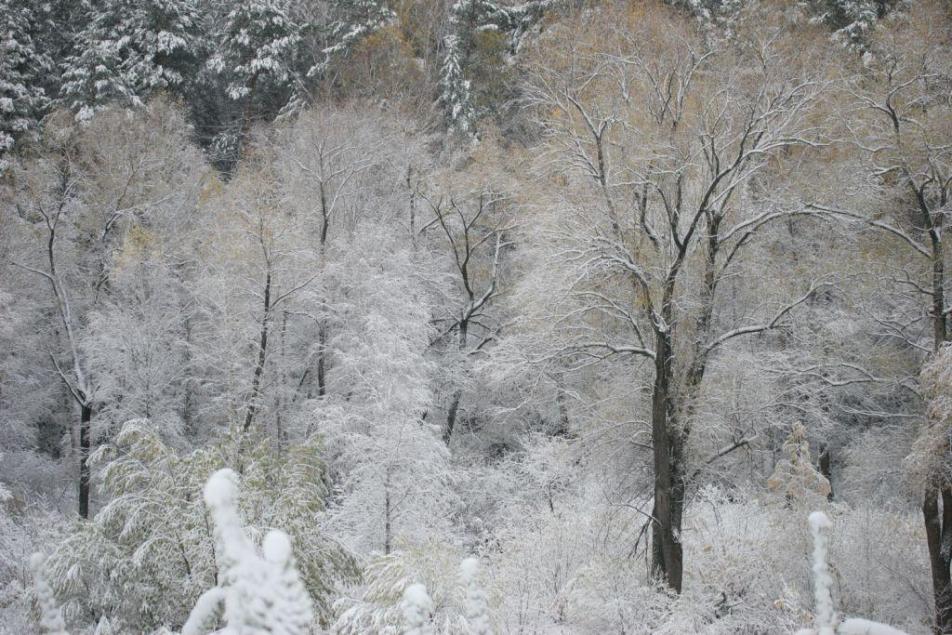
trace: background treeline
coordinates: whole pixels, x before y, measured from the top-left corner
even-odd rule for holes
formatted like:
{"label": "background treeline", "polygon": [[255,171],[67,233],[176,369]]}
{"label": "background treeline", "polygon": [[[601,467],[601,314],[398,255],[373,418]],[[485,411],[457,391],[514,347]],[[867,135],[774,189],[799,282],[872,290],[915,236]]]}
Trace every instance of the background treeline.
{"label": "background treeline", "polygon": [[457,596],[459,562],[474,554],[483,560],[492,627],[498,633],[791,633],[813,617],[806,510],[824,509],[831,518],[836,603],[843,611],[918,632],[952,633],[952,485],[947,226],[952,202],[952,8],[942,0],[606,2],[357,2],[170,0],[0,1],[0,632],[32,633],[37,619],[27,563],[31,551],[48,552],[43,570],[73,632],[149,633],[180,629],[200,593],[218,584],[213,532],[199,492],[211,473],[228,466],[241,476],[241,513],[254,540],[275,528],[287,533],[315,611],[315,628],[338,633],[395,632],[405,589],[425,583],[438,632],[472,632]]}

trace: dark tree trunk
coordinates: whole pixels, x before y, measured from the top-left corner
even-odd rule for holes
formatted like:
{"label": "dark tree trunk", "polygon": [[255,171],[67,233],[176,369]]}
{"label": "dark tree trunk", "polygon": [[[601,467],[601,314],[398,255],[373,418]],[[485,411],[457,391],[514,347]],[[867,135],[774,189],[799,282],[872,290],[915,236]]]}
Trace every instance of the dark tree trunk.
{"label": "dark tree trunk", "polygon": [[232,158],[233,164],[229,167],[229,171],[234,170],[241,158],[246,146],[247,137],[250,132],[253,115],[254,102],[258,79],[257,71],[251,78],[249,85],[249,91],[242,109],[241,119],[235,152],[235,156]]}
{"label": "dark tree trunk", "polygon": [[388,555],[391,551],[392,533],[392,527],[391,516],[392,510],[391,506],[390,483],[390,475],[388,471],[384,484],[385,494],[385,502],[384,519],[385,525],[384,529],[385,533],[384,540],[384,553]]}
{"label": "dark tree trunk", "polygon": [[670,332],[660,329],[656,334],[655,378],[652,399],[652,437],[654,457],[654,503],[652,529],[652,572],[665,581],[675,592],[680,593],[682,586],[683,554],[680,536],[685,486],[683,456],[683,437],[676,428],[672,403],[672,354]]}
{"label": "dark tree trunk", "polygon": [[556,430],[552,432],[554,436],[569,436],[570,432],[570,421],[565,391],[561,385],[558,385],[556,389],[556,402],[558,409],[558,424]]}
{"label": "dark tree trunk", "polygon": [[[952,576],[950,576],[950,565],[952,565],[952,515],[952,495],[947,488],[941,492],[934,488],[927,491],[923,503],[923,510],[934,592],[935,614],[934,632],[938,635],[947,635],[952,633]],[[942,502],[941,511],[939,503],[940,497]]]}
{"label": "dark tree trunk", "polygon": [[443,433],[443,442],[448,445],[451,440],[458,414],[458,409],[462,394],[461,390],[457,389],[454,393],[448,410],[446,424]]}
{"label": "dark tree trunk", "polygon": [[317,381],[318,397],[323,397],[326,393],[326,353],[327,331],[326,320],[322,319],[319,325],[318,330],[319,347],[317,365]]}
{"label": "dark tree trunk", "polygon": [[[944,484],[941,488],[930,488],[925,492],[922,509],[926,532],[934,594],[935,621],[934,632],[938,635],[952,635],[952,576],[949,569],[952,564],[952,488]],[[935,226],[935,221],[924,202],[920,199],[920,206],[924,220],[929,228],[929,234],[932,251],[932,294],[933,304],[931,308],[934,336],[934,351],[938,352],[948,339],[944,300],[944,262],[941,235]]]}
{"label": "dark tree trunk", "polygon": [[834,493],[832,484],[831,453],[828,445],[825,444],[821,446],[819,456],[819,472],[830,482],[830,491],[827,496],[828,500],[832,501],[834,497]]}
{"label": "dark tree trunk", "polygon": [[[451,400],[450,406],[448,410],[446,423],[443,433],[443,439],[444,443],[449,444],[454,430],[458,415],[458,410],[462,394],[462,389],[456,389]],[[458,344],[460,352],[464,352],[467,343],[468,331],[468,320],[460,320],[459,327],[459,337]]]}
{"label": "dark tree trunk", "polygon": [[272,280],[270,270],[266,276],[264,295],[264,311],[262,319],[257,362],[254,371],[250,397],[243,426],[243,431],[247,432],[251,426],[257,409],[257,405],[260,398],[260,386],[267,355],[269,320],[270,322],[271,302],[270,297]]}
{"label": "dark tree trunk", "polygon": [[191,377],[192,367],[191,344],[191,332],[192,332],[190,319],[187,316],[184,322],[185,336],[185,347],[183,365],[186,373],[183,385],[183,392],[182,415],[184,428],[186,435],[194,436],[196,432],[193,425],[192,416],[191,398],[192,384]]}
{"label": "dark tree trunk", "polygon": [[89,515],[90,481],[90,468],[88,462],[91,446],[91,423],[92,409],[90,404],[81,404],[81,416],[79,436],[80,469],[79,482],[79,514],[83,519],[88,519]]}

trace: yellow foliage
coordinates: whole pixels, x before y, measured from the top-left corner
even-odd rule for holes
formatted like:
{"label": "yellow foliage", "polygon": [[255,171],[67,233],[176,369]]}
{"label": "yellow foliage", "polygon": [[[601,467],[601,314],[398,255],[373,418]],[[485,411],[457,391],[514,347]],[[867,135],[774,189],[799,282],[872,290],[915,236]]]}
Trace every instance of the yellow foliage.
{"label": "yellow foliage", "polygon": [[114,272],[118,273],[131,265],[144,260],[157,249],[156,238],[152,232],[140,225],[134,224],[126,232],[121,249],[115,261]]}

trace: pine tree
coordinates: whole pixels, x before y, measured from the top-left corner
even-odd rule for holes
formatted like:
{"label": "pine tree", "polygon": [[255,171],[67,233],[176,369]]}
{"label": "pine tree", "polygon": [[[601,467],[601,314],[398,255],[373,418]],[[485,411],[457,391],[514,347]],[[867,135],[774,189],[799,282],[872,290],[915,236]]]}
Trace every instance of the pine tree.
{"label": "pine tree", "polygon": [[291,20],[286,4],[280,0],[253,0],[239,3],[226,15],[217,51],[207,62],[208,70],[223,79],[226,93],[229,99],[242,104],[240,118],[217,136],[213,141],[218,159],[227,170],[236,163],[253,119],[264,114],[276,115],[288,104],[294,83],[298,81],[296,65],[301,39],[300,27]]}
{"label": "pine tree", "polygon": [[32,3],[19,0],[0,0],[0,174],[4,171],[6,163],[4,157],[13,147],[18,137],[35,129],[39,120],[49,105],[49,100],[43,87],[44,75],[50,72],[53,67],[52,61],[38,40],[39,18]]}
{"label": "pine tree", "polygon": [[388,7],[386,3],[379,0],[339,0],[328,7],[332,11],[328,24],[320,26],[308,23],[305,17],[305,25],[302,29],[302,38],[307,31],[319,45],[304,48],[317,49],[315,57],[312,57],[306,72],[293,83],[293,94],[281,111],[280,117],[284,118],[301,112],[311,101],[311,92],[317,82],[323,80],[334,63],[345,59],[354,48],[367,37],[393,23],[397,17],[394,11]]}
{"label": "pine tree", "polygon": [[814,20],[822,22],[834,30],[833,38],[845,46],[855,49],[863,50],[871,32],[875,27],[877,20],[885,16],[897,4],[896,0],[813,0],[812,5],[813,10],[816,14]]}
{"label": "pine tree", "polygon": [[788,503],[812,502],[818,499],[825,499],[831,492],[830,482],[813,466],[806,428],[799,422],[794,424],[788,437],[783,444],[784,458],[780,459],[768,481],[768,488],[772,491],[783,495]]}
{"label": "pine tree", "polygon": [[79,120],[87,119],[98,109],[114,99],[127,106],[138,106],[153,92],[163,89],[184,89],[187,79],[198,63],[195,54],[198,40],[199,17],[194,0],[156,0],[146,3],[135,0],[102,0],[90,7],[87,15],[88,25],[78,34],[73,53],[64,64],[62,95],[65,102],[76,113]]}
{"label": "pine tree", "polygon": [[116,634],[108,617],[102,616],[98,622],[95,630],[93,635],[116,635]]}
{"label": "pine tree", "polygon": [[471,82],[466,76],[466,70],[475,45],[475,36],[478,31],[489,29],[499,31],[509,36],[509,47],[512,53],[516,52],[523,37],[532,25],[538,22],[545,12],[561,4],[562,0],[533,0],[513,6],[505,6],[483,0],[458,0],[450,7],[449,20],[449,33],[443,39],[444,56],[440,74],[438,104],[442,107],[448,128],[469,140],[476,139],[476,119],[478,115],[473,99]]}
{"label": "pine tree", "polygon": [[475,138],[475,121],[476,115],[472,100],[470,81],[465,78],[463,70],[463,56],[459,36],[455,35],[448,35],[444,40],[444,46],[445,54],[442,67],[439,88],[440,92],[438,101],[444,111],[446,120],[450,129],[466,137]]}
{"label": "pine tree", "polygon": [[324,62],[311,68],[307,74],[311,76],[323,73],[329,63],[334,59],[344,55],[352,49],[355,44],[368,35],[386,26],[396,19],[396,14],[380,0],[342,0],[333,4],[339,13],[329,29],[329,46],[322,51],[325,57]]}

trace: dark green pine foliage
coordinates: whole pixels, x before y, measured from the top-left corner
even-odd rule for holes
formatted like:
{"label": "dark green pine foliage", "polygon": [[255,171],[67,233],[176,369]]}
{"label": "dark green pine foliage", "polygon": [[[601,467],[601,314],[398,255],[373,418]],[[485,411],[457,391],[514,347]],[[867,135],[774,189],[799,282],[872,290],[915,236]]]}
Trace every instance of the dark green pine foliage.
{"label": "dark green pine foliage", "polygon": [[472,85],[467,71],[475,46],[475,36],[481,30],[494,30],[508,35],[510,52],[515,54],[525,33],[540,20],[546,11],[559,7],[564,0],[533,0],[519,4],[507,6],[484,0],[459,0],[450,6],[448,32],[442,41],[443,59],[440,74],[437,102],[443,111],[447,127],[462,138],[471,140],[476,138],[476,120],[480,113],[474,103]]}
{"label": "dark green pine foliage", "polygon": [[18,139],[36,129],[39,120],[47,109],[49,102],[43,83],[53,67],[53,63],[38,37],[41,27],[42,16],[30,0],[0,0],[0,174],[4,171],[7,162],[4,157],[11,151]]}
{"label": "dark green pine foliage", "polygon": [[62,97],[66,105],[75,112],[80,120],[88,118],[98,109],[113,101],[129,106],[138,106],[151,94],[159,90],[184,92],[199,63],[196,52],[199,48],[200,22],[195,0],[96,0],[88,5],[85,17],[87,24],[76,36],[71,54],[64,63]]}
{"label": "dark green pine foliage", "polygon": [[813,0],[812,9],[824,23],[834,30],[834,37],[841,41],[844,45],[863,49],[871,31],[875,26],[877,20],[882,18],[900,3],[895,0]]}
{"label": "dark green pine foliage", "polygon": [[216,51],[207,61],[206,68],[221,85],[230,100],[240,105],[240,111],[231,113],[233,120],[221,122],[221,128],[212,141],[213,158],[227,172],[241,155],[241,148],[252,121],[258,118],[271,118],[286,106],[293,93],[293,87],[299,79],[298,59],[300,55],[301,35],[300,28],[290,17],[287,4],[278,0],[250,0],[235,4],[224,19],[221,32],[216,38]]}

